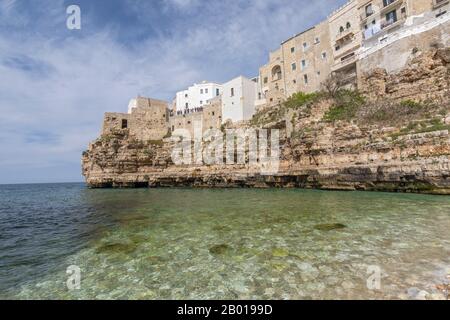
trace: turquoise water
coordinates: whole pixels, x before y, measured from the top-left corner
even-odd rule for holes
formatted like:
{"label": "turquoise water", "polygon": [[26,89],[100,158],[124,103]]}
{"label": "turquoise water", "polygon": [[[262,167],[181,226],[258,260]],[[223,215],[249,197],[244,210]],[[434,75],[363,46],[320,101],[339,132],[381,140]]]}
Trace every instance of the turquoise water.
{"label": "turquoise water", "polygon": [[[331,299],[411,299],[416,291],[436,292],[435,285],[444,282],[450,270],[450,198],[443,196],[354,192],[333,192],[298,190],[253,190],[249,189],[211,190],[172,189],[90,190],[79,184],[0,186],[0,298],[13,299]],[[72,264],[81,268],[80,290],[68,290],[66,268]],[[367,288],[368,266],[377,266],[381,272],[380,290],[372,290]]]}

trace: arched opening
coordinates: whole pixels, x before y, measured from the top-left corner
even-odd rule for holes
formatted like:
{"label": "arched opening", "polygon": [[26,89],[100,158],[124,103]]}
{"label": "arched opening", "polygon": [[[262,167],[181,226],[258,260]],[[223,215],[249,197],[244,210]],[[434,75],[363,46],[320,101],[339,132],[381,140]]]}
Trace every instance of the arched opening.
{"label": "arched opening", "polygon": [[272,78],[274,81],[279,80],[282,78],[282,71],[280,66],[279,65],[275,66],[272,70]]}
{"label": "arched opening", "polygon": [[348,29],[352,28],[351,27],[351,23],[349,22],[347,22],[346,27]]}
{"label": "arched opening", "polygon": [[345,30],[343,26],[341,26],[340,29],[340,33],[343,33]]}

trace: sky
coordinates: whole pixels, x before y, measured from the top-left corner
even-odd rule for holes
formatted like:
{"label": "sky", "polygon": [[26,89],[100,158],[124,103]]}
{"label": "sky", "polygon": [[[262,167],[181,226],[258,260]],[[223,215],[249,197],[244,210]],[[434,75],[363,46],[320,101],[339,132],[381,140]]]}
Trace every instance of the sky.
{"label": "sky", "polygon": [[[129,100],[139,95],[171,101],[177,91],[204,80],[222,83],[240,75],[251,77],[257,76],[259,67],[267,63],[269,52],[277,49],[282,41],[322,21],[335,9],[344,4],[345,0],[80,0],[0,0],[0,184],[20,183],[74,182],[83,181],[81,174],[81,154],[100,133],[104,112],[126,112]],[[68,5],[78,5],[81,10],[81,30],[69,30],[66,25]]]}

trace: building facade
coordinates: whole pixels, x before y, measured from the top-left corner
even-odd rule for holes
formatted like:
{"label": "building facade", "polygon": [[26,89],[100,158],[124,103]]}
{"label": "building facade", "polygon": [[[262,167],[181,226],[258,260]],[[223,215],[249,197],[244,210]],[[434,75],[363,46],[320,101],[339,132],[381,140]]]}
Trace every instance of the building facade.
{"label": "building facade", "polygon": [[184,112],[185,110],[199,108],[207,105],[208,101],[218,96],[222,93],[222,86],[219,84],[204,81],[199,84],[195,84],[187,89],[176,93],[176,103],[175,101],[176,110]]}
{"label": "building facade", "polygon": [[221,95],[208,101],[208,103],[202,107],[196,109],[197,111],[186,113],[171,113],[169,119],[169,129],[171,133],[177,130],[182,129],[187,130],[193,137],[196,128],[203,133],[208,130],[213,129],[219,129],[222,124],[222,104]]}
{"label": "building facade", "polygon": [[233,122],[237,122],[246,120],[250,120],[255,112],[255,102],[258,96],[258,79],[252,80],[242,76],[236,78],[231,80],[223,85],[222,104],[222,121],[223,123],[229,120]]}
{"label": "building facade", "polygon": [[383,39],[387,36],[404,28],[412,24],[416,18],[420,18],[431,13],[436,14],[435,11],[439,14],[444,14],[448,9],[449,0],[423,0],[419,1],[415,0],[359,0],[358,9],[361,21],[361,27],[363,34],[363,46],[370,46]]}
{"label": "building facade", "polygon": [[330,65],[332,58],[332,52],[330,44],[330,36],[328,24],[323,22],[287,40],[281,44],[282,55],[283,57],[284,73],[285,91],[288,97],[295,93],[300,91],[309,93],[319,90],[322,83],[330,72]]}
{"label": "building facade", "polygon": [[102,134],[107,135],[118,131],[119,130],[128,129],[130,134],[141,140],[162,140],[168,133],[168,126],[167,124],[169,119],[168,104],[167,102],[155,99],[140,97],[131,100],[129,106],[131,106],[129,113],[106,113],[104,118],[103,125]]}
{"label": "building facade", "polygon": [[360,21],[358,11],[358,0],[352,0],[345,5],[334,12],[328,17],[328,23],[330,31],[330,37],[333,54],[333,60],[331,68],[331,72],[343,75],[343,80],[348,84],[355,85],[357,80],[357,53],[362,44],[362,35],[360,27]]}
{"label": "building facade", "polygon": [[326,20],[313,27],[306,30],[283,42],[278,49],[270,53],[268,63],[260,68],[258,85],[259,95],[257,105],[266,105],[277,104],[299,91],[308,93],[320,90],[324,81],[332,74],[339,74],[342,81],[349,86],[357,87],[360,74],[359,65],[361,53],[364,57],[373,48],[379,47],[381,43],[389,42],[398,37],[399,32],[440,19],[449,13],[450,0],[350,0],[346,4],[330,14]]}

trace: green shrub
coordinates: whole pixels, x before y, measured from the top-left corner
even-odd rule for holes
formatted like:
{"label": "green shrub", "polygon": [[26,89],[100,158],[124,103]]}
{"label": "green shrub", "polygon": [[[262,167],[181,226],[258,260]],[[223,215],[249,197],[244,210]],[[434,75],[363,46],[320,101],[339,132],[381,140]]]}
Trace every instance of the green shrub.
{"label": "green shrub", "polygon": [[340,120],[347,121],[354,119],[359,109],[364,105],[365,101],[364,97],[357,91],[353,90],[349,90],[345,89],[338,92],[334,100],[335,100],[333,105],[325,114],[323,119],[326,121],[332,122]]}
{"label": "green shrub", "polygon": [[400,103],[400,106],[406,108],[416,111],[422,108],[422,104],[413,100],[407,99],[409,100],[405,100]]}
{"label": "green shrub", "polygon": [[315,102],[319,99],[321,98],[322,94],[318,92],[312,93],[307,93],[299,92],[294,94],[285,101],[283,105],[287,108],[290,109],[296,109],[311,103]]}

